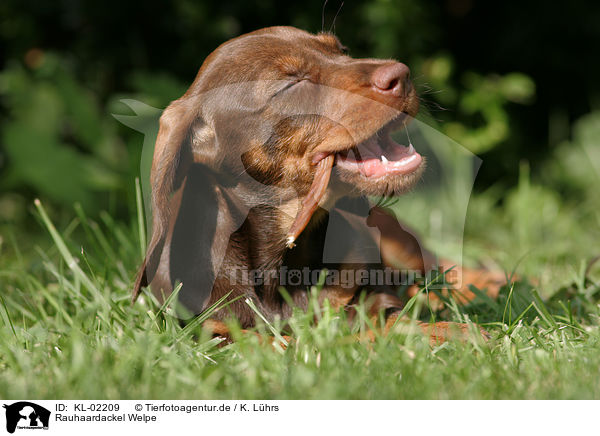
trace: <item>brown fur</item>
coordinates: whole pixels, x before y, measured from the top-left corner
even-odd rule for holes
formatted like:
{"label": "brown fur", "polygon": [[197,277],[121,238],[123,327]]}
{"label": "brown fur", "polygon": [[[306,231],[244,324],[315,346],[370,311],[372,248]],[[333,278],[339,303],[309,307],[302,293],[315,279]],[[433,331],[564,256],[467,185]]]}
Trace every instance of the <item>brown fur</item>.
{"label": "brown fur", "polygon": [[[188,91],[165,110],[161,118],[151,173],[153,224],[151,241],[134,287],[134,300],[143,286],[151,285],[156,295],[169,295],[178,279],[184,283],[180,299],[197,313],[231,291],[231,298],[243,296],[225,310],[216,313],[212,322],[218,322],[233,314],[244,328],[254,326],[255,316],[243,299],[251,298],[266,317],[289,317],[291,310],[278,291],[278,281],[256,286],[231,283],[226,273],[234,268],[264,269],[295,268],[341,268],[345,265],[324,265],[321,256],[325,236],[327,211],[319,208],[293,250],[285,249],[285,237],[299,204],[298,198],[286,194],[263,204],[255,199],[252,186],[231,181],[230,175],[245,173],[261,184],[291,190],[302,198],[309,191],[314,175],[313,158],[320,153],[346,150],[371,136],[400,113],[414,116],[418,109],[418,99],[408,79],[401,81],[401,93],[378,89],[373,83],[375,71],[396,62],[391,60],[355,59],[345,55],[337,38],[329,34],[313,35],[291,27],[274,27],[256,31],[231,40],[217,48],[204,62]],[[374,208],[367,220],[381,231],[381,255],[385,264],[396,267],[402,265],[423,271],[431,255],[386,211]],[[357,174],[337,170],[324,201],[329,205],[338,200],[336,192],[377,195],[398,194],[413,186],[421,172],[371,181]],[[250,105],[264,98],[269,104],[256,104],[262,110],[254,115],[235,118],[224,103],[227,93],[216,99],[207,96],[248,82],[257,83],[251,92],[243,92]],[[402,307],[403,301],[385,286],[367,288],[372,313]],[[320,295],[337,307],[350,307],[357,299],[358,288],[326,287]],[[271,107],[292,108],[307,102],[316,101],[327,115],[303,114],[280,118]],[[297,306],[306,307],[308,297],[306,288],[289,286],[287,290]],[[295,81],[289,89],[276,92],[259,81]],[[356,97],[341,102],[322,90],[344,91]],[[432,336],[438,338],[448,325],[428,327]],[[249,124],[239,132],[230,133],[231,125],[242,121]],[[263,125],[273,126],[267,140],[261,139]],[[199,205],[194,199],[201,194],[209,200]],[[223,259],[215,259],[214,253],[224,253]],[[205,299],[195,297],[203,292],[209,296]],[[213,283],[211,289],[205,290],[206,283]]]}

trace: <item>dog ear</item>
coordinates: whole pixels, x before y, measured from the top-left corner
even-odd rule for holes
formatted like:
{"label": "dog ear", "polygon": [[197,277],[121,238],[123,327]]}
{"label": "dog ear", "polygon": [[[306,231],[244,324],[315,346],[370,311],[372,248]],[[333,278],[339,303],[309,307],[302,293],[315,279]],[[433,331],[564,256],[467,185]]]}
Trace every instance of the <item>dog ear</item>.
{"label": "dog ear", "polygon": [[[152,232],[147,249],[145,258],[137,274],[133,290],[132,302],[136,300],[143,287],[147,286],[151,282],[158,267],[168,231],[171,214],[170,202],[171,196],[181,185],[193,160],[192,143],[194,136],[193,128],[199,125],[204,126],[200,114],[200,108],[194,98],[188,98],[184,97],[170,104],[163,112],[160,118],[159,130],[155,144],[150,178],[151,182]],[[199,150],[210,150],[211,146],[210,141],[206,140],[204,144],[199,144]]]}
{"label": "dog ear", "polygon": [[201,311],[209,299],[232,233],[243,223],[249,209],[237,193],[236,183],[225,179],[220,167],[226,153],[221,144],[227,143],[216,138],[212,127],[206,121],[199,98],[195,96],[185,96],[170,105],[162,114],[154,152],[151,174],[152,206],[152,233],[144,261],[138,272],[133,291],[134,302],[142,288],[151,284],[162,289],[154,290],[170,293],[176,280],[183,284],[178,298],[187,308],[197,313]]}

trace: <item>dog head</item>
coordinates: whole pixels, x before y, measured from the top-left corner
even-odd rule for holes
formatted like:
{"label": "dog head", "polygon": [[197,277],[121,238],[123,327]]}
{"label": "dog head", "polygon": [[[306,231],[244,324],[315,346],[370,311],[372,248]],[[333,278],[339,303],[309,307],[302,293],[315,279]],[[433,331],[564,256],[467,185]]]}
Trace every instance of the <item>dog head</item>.
{"label": "dog head", "polygon": [[[213,178],[206,182],[235,189],[235,202],[220,189],[211,194],[222,216],[210,246],[213,259],[215,251],[223,255],[230,234],[240,226],[238,221],[227,218],[234,215],[232,209],[249,208],[263,202],[286,202],[294,195],[301,198],[309,192],[319,162],[333,154],[335,163],[326,197],[331,199],[350,194],[386,195],[402,193],[414,185],[423,171],[424,159],[412,148],[397,144],[389,137],[392,131],[400,129],[418,110],[418,100],[406,65],[390,60],[349,58],[339,40],[331,34],[314,35],[292,27],[273,27],[246,34],[224,43],[207,57],[189,90],[165,110],[161,118],[151,173],[153,220],[153,233],[147,256],[148,267],[154,271],[158,268],[172,218],[171,195],[182,186],[191,168],[200,166],[211,172]],[[137,292],[145,279],[138,276]]]}
{"label": "dog head", "polygon": [[[186,132],[180,137],[190,140],[193,160],[232,174],[239,169],[239,165],[260,182],[271,185],[291,186],[299,193],[306,192],[313,178],[315,164],[329,154],[337,156],[334,176],[359,191],[374,195],[398,193],[410,188],[418,178],[423,166],[421,157],[412,149],[395,144],[389,137],[389,132],[403,127],[403,123],[418,111],[418,99],[409,79],[409,69],[404,64],[390,60],[356,59],[347,56],[339,40],[331,34],[314,35],[291,27],[274,27],[253,32],[228,41],[219,47],[206,59],[189,91],[165,111],[161,127]],[[160,157],[165,141],[158,139],[155,163]]]}

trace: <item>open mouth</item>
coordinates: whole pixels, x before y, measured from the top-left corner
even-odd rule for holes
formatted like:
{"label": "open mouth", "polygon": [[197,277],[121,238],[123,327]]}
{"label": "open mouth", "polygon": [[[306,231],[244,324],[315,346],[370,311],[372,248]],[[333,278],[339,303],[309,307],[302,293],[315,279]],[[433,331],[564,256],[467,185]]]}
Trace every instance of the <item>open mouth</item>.
{"label": "open mouth", "polygon": [[[292,248],[296,239],[307,225],[312,215],[324,197],[334,165],[346,171],[360,174],[375,183],[366,185],[377,185],[386,184],[391,181],[398,182],[412,179],[408,176],[417,173],[423,162],[423,158],[415,150],[411,143],[408,147],[397,144],[389,135],[400,128],[405,127],[405,115],[383,125],[374,135],[358,144],[344,150],[316,153],[311,160],[316,167],[313,181],[306,195],[302,201],[302,206],[296,216],[286,237],[286,244],[288,248]],[[392,191],[397,192],[403,189],[400,183]],[[386,179],[387,176],[397,176],[393,179]],[[406,178],[396,177],[406,175]],[[386,193],[390,187],[386,186]]]}
{"label": "open mouth", "polygon": [[[405,127],[401,121],[405,118],[401,117],[400,119],[389,122],[372,136],[359,144],[346,150],[335,152],[335,163],[340,169],[359,173],[368,178],[375,179],[387,176],[408,175],[418,170],[424,160],[412,145],[404,146],[397,143],[391,138],[390,133]],[[312,160],[317,162],[330,153],[320,153]]]}

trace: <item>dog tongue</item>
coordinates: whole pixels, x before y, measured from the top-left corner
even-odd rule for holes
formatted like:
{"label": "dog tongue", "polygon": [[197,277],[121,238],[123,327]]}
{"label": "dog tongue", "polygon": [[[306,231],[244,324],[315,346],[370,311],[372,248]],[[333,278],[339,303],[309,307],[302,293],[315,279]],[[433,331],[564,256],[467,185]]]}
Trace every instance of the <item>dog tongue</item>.
{"label": "dog tongue", "polygon": [[301,208],[291,226],[286,238],[286,244],[289,249],[295,247],[295,241],[307,225],[318,206],[327,188],[335,158],[332,153],[319,161],[313,182],[306,197],[302,200]]}

